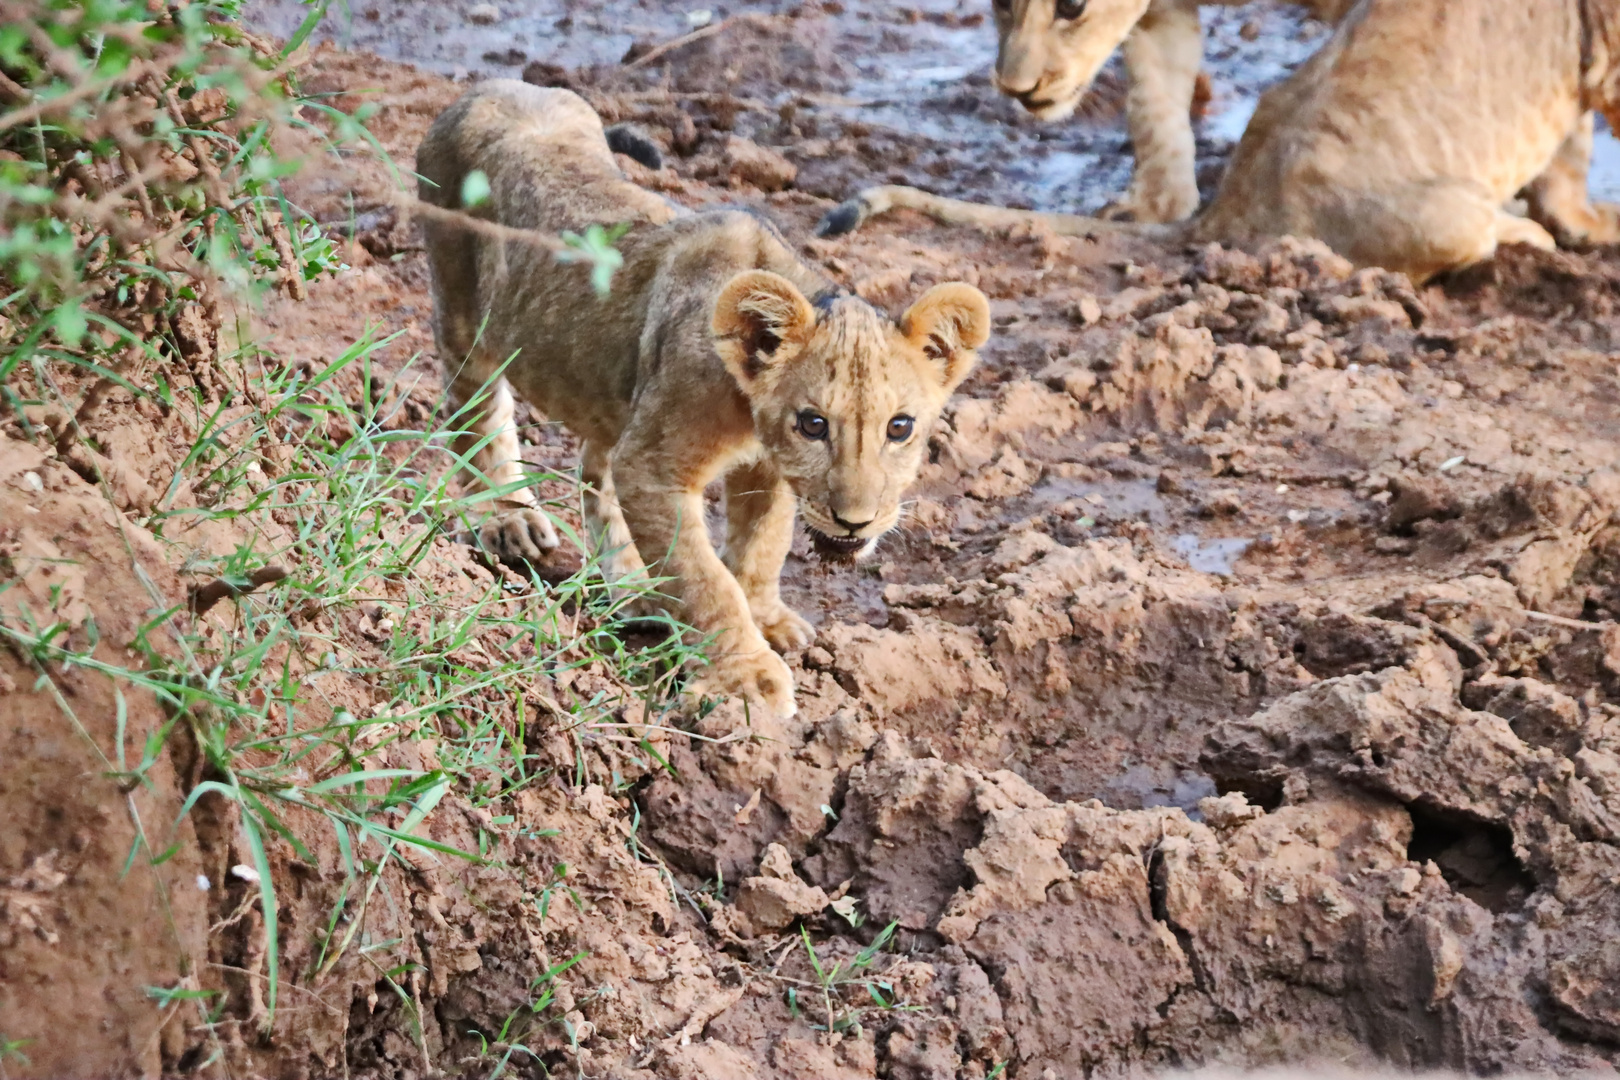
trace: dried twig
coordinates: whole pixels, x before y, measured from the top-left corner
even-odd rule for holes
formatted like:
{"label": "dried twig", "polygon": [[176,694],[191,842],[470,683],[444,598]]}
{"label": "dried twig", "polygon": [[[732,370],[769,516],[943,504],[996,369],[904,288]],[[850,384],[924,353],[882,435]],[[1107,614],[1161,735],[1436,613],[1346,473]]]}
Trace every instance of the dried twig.
{"label": "dried twig", "polygon": [[1582,631],[1602,630],[1615,624],[1611,621],[1596,622],[1579,620],[1536,611],[1525,611],[1524,615],[1531,620],[1571,630]]}
{"label": "dried twig", "polygon": [[244,582],[218,578],[204,585],[192,587],[189,592],[188,603],[191,610],[198,615],[205,613],[222,599],[249,594],[257,589],[282,580],[288,576],[288,571],[280,566],[271,565],[260,568],[248,574]]}
{"label": "dried twig", "polygon": [[647,65],[677,49],[715,35],[740,22],[749,22],[762,25],[770,21],[770,17],[753,14],[745,14],[730,17],[658,45],[642,55],[624,64],[622,70],[630,70]]}

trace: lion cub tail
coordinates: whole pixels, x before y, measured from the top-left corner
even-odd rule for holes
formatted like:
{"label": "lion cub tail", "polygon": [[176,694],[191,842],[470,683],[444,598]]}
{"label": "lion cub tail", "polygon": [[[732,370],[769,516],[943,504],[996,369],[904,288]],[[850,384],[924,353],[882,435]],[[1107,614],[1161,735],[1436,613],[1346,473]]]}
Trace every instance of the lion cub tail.
{"label": "lion cub tail", "polygon": [[966,225],[988,230],[1004,229],[1038,224],[1049,228],[1058,235],[1088,237],[1125,233],[1170,241],[1178,240],[1189,234],[1189,221],[1160,225],[1118,222],[1080,215],[1019,210],[937,196],[913,187],[890,185],[865,189],[827,213],[816,227],[816,236],[835,236],[852,232],[868,219],[897,208],[917,210],[946,225]]}

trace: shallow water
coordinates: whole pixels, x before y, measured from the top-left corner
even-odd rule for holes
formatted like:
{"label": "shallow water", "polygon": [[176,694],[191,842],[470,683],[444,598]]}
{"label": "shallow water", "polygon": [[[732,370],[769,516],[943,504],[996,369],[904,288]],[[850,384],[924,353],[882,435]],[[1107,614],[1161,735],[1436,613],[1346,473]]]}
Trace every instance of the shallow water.
{"label": "shallow water", "polygon": [[1252,538],[1214,538],[1204,539],[1193,533],[1183,533],[1172,537],[1170,548],[1187,561],[1192,570],[1215,575],[1228,576],[1232,574],[1235,562],[1245,554],[1254,542]]}

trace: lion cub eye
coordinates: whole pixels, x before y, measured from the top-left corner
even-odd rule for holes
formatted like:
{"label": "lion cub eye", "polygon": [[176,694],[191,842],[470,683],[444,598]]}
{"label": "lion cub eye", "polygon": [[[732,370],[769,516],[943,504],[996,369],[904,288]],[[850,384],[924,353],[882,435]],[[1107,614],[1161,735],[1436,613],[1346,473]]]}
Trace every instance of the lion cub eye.
{"label": "lion cub eye", "polygon": [[1087,0],[1056,0],[1055,11],[1056,18],[1060,20],[1071,21],[1079,18],[1083,13],[1087,5]]}
{"label": "lion cub eye", "polygon": [[803,437],[815,441],[819,441],[827,438],[828,426],[827,419],[812,409],[802,409],[797,415],[795,428]]}
{"label": "lion cub eye", "polygon": [[914,428],[914,418],[903,414],[892,417],[887,426],[887,437],[892,442],[903,442],[910,438]]}

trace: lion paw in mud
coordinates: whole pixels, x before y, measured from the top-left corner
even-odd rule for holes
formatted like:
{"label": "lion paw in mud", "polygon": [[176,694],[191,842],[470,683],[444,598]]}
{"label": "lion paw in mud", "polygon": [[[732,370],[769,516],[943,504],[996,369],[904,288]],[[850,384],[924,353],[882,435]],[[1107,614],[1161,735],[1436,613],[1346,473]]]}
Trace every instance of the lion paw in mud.
{"label": "lion paw in mud", "polygon": [[753,619],[761,633],[774,650],[780,653],[795,652],[806,648],[815,640],[816,632],[812,624],[779,600],[774,606],[752,606]]}
{"label": "lion paw in mud", "polygon": [[688,685],[687,693],[694,702],[702,698],[737,697],[751,703],[762,704],[777,716],[790,717],[796,713],[792,672],[782,658],[768,648],[763,648],[751,653],[722,655],[715,657],[701,675]]}

